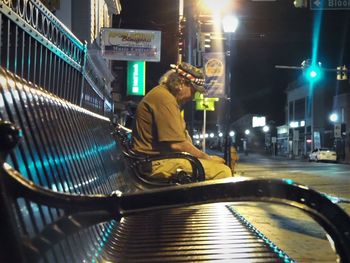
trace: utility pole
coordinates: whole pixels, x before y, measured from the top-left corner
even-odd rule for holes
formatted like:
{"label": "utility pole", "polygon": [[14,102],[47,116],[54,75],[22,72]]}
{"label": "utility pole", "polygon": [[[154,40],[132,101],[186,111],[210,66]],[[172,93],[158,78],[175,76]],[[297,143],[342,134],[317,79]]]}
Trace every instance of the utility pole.
{"label": "utility pole", "polygon": [[229,131],[231,123],[231,112],[232,108],[231,106],[232,98],[232,94],[233,92],[231,86],[231,77],[232,55],[232,33],[230,33],[232,32],[226,33],[227,38],[226,40],[226,44],[227,48],[226,53],[226,93],[228,97],[226,100],[226,104],[225,106],[227,114],[226,115],[225,147],[224,148],[224,158],[226,162],[226,163],[229,167],[231,162],[230,149],[231,143],[231,139],[229,135]]}
{"label": "utility pole", "polygon": [[[184,26],[183,33],[183,48],[182,52],[178,57],[179,62],[183,61],[195,65],[193,58],[194,57],[193,52],[193,46],[196,42],[196,24],[194,12],[194,5],[193,1],[189,0],[179,0],[179,8],[183,12],[179,11],[179,19],[181,15],[182,22]],[[193,102],[190,103],[187,103],[184,107],[185,117],[186,122],[188,125],[188,132],[192,138],[194,127],[194,111],[195,111]]]}

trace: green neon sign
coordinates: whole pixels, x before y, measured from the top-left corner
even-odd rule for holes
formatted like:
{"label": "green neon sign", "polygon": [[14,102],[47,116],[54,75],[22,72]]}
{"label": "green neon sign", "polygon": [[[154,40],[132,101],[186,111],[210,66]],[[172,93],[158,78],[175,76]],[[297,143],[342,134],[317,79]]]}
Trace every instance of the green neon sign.
{"label": "green neon sign", "polygon": [[128,61],[127,66],[127,95],[142,96],[146,95],[145,94],[145,62],[143,61]]}

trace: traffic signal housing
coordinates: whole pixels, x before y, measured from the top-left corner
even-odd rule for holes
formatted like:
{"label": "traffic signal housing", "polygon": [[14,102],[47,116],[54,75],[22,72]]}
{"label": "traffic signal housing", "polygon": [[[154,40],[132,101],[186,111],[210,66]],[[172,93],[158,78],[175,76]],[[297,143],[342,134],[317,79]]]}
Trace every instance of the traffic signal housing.
{"label": "traffic signal housing", "polygon": [[305,70],[306,78],[311,81],[314,80],[318,80],[321,76],[321,72],[320,67],[316,66],[311,66],[309,67]]}
{"label": "traffic signal housing", "polygon": [[344,66],[338,66],[337,69],[337,80],[343,81],[341,80],[347,80],[348,78],[347,68],[344,64]]}
{"label": "traffic signal housing", "polygon": [[307,7],[307,0],[294,0],[294,5],[296,8],[300,8]]}
{"label": "traffic signal housing", "polygon": [[303,61],[301,65],[303,69],[304,73],[304,75],[308,81],[312,82],[315,81],[319,80],[322,76],[322,66],[320,62],[316,63],[312,63],[310,59]]}

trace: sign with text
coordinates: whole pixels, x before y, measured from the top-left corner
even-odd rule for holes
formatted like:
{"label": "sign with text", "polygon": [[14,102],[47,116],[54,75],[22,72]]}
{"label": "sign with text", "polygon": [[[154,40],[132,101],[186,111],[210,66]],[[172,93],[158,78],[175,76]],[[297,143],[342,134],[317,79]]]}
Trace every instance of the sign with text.
{"label": "sign with text", "polygon": [[105,58],[113,60],[138,61],[159,62],[161,53],[161,31],[139,30],[122,29],[108,28],[102,28],[101,31],[101,46],[102,54]]}
{"label": "sign with text", "polygon": [[293,141],[299,141],[299,131],[294,129],[293,132]]}
{"label": "sign with text", "polygon": [[140,96],[144,96],[145,94],[145,62],[143,61],[129,61],[127,67],[127,95]]}
{"label": "sign with text", "polygon": [[340,123],[338,124],[334,124],[334,136],[335,138],[339,138],[343,137],[341,135],[341,125]]}
{"label": "sign with text", "polygon": [[264,116],[253,116],[252,119],[252,125],[253,129],[255,127],[262,127],[266,125],[266,117]]}
{"label": "sign with text", "polygon": [[318,131],[314,131],[313,138],[314,136],[314,149],[318,149],[321,148],[321,143],[320,132]]}
{"label": "sign with text", "polygon": [[196,110],[216,111],[215,110],[215,102],[219,101],[219,98],[208,98],[203,96],[203,94],[200,94],[198,91],[197,93],[196,91],[194,100],[196,103]]}
{"label": "sign with text", "polygon": [[350,0],[310,0],[310,9],[313,10],[345,10],[350,9]]}
{"label": "sign with text", "polygon": [[207,88],[207,97],[225,97],[225,57],[224,53],[203,53],[203,62],[204,66],[203,69],[205,77],[205,84]]}

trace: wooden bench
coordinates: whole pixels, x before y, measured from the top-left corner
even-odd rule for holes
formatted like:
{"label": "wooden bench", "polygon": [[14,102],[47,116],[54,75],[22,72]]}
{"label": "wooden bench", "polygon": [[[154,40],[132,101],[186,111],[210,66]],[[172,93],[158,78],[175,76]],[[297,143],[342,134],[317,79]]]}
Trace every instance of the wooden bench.
{"label": "wooden bench", "polygon": [[[275,180],[231,179],[155,188],[139,181],[135,185],[133,177],[125,173],[120,147],[111,134],[112,128],[108,119],[65,101],[0,68],[0,213],[1,245],[0,262],[86,262],[186,262],[219,260],[229,262],[294,262],[285,253],[235,211],[232,206],[221,202],[248,201],[269,202],[285,204],[302,209],[316,220],[332,238],[337,252],[343,262],[350,262],[350,220],[347,214],[323,195],[290,181]],[[225,221],[225,239],[221,230],[223,218]]]}

